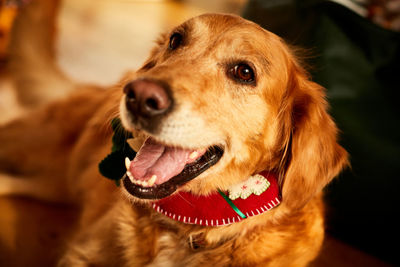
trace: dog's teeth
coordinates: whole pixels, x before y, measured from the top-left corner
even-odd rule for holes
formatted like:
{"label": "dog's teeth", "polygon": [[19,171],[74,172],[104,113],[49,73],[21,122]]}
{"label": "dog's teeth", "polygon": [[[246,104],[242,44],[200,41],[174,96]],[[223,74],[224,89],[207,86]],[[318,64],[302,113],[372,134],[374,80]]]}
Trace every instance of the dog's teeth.
{"label": "dog's teeth", "polygon": [[157,178],[157,176],[156,175],[152,175],[152,176],[147,183],[149,187],[152,187],[154,184]]}
{"label": "dog's teeth", "polygon": [[200,154],[196,151],[192,152],[189,156],[189,158],[193,160],[194,159],[198,157],[199,155]]}
{"label": "dog's teeth", "polygon": [[132,182],[137,185],[143,186],[143,181],[135,179],[132,181]]}
{"label": "dog's teeth", "polygon": [[137,181],[140,186],[147,187],[148,186],[148,182],[146,181],[141,180],[137,180]]}
{"label": "dog's teeth", "polygon": [[131,162],[127,156],[125,159],[125,165],[127,170],[129,170]]}
{"label": "dog's teeth", "polygon": [[129,171],[126,172],[126,173],[128,177],[132,183],[135,183],[136,180],[134,178],[131,172]]}
{"label": "dog's teeth", "polygon": [[157,176],[156,175],[152,175],[152,176],[148,181],[144,181],[136,179],[135,179],[130,171],[127,171],[126,173],[128,177],[133,184],[139,185],[145,187],[152,187],[154,185],[157,178]]}

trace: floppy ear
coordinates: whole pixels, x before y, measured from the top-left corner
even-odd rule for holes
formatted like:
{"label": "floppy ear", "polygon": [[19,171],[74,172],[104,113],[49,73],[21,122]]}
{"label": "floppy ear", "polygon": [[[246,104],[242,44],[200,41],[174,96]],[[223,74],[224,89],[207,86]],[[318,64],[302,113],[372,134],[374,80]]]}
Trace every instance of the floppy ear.
{"label": "floppy ear", "polygon": [[289,131],[287,160],[283,172],[282,200],[288,206],[293,209],[300,209],[329,182],[348,164],[347,157],[347,153],[337,142],[338,129],[332,119],[327,112],[327,103],[324,98],[325,94],[324,89],[317,84],[309,80],[305,72],[295,66],[290,78],[287,98],[288,102],[286,113],[290,122]]}

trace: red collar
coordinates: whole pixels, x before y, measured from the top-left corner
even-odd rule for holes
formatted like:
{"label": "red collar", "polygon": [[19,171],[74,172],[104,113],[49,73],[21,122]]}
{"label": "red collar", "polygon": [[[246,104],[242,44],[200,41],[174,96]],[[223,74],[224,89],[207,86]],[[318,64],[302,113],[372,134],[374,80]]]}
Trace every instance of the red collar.
{"label": "red collar", "polygon": [[174,220],[189,224],[193,224],[205,226],[219,226],[228,225],[242,220],[246,218],[258,215],[266,212],[278,205],[281,200],[276,176],[268,172],[261,172],[260,175],[267,179],[269,183],[268,189],[259,195],[252,194],[245,199],[239,198],[232,200],[228,199],[226,195],[217,192],[207,196],[197,196],[187,192],[180,192],[169,197],[157,201],[153,203],[153,207],[156,211],[165,215]]}

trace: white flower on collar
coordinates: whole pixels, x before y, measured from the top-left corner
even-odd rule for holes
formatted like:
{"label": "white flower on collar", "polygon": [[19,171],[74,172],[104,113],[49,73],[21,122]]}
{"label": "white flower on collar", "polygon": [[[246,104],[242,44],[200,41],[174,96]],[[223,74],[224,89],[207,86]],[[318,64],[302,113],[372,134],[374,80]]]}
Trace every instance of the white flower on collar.
{"label": "white flower on collar", "polygon": [[270,186],[270,182],[263,176],[259,174],[254,175],[250,177],[247,181],[237,184],[233,186],[228,190],[229,192],[229,199],[234,200],[238,198],[246,199],[252,194],[259,195],[266,191],[269,187]]}

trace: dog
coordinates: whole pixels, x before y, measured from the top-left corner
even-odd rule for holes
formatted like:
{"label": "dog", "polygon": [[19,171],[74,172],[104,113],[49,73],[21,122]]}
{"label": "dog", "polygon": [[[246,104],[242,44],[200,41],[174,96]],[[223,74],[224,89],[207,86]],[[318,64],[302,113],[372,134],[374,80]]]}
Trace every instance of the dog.
{"label": "dog", "polygon": [[[338,129],[327,111],[324,88],[312,81],[293,51],[282,39],[254,23],[235,15],[221,14],[204,14],[189,20],[159,38],[148,59],[139,70],[127,73],[119,84],[105,90],[97,86],[77,85],[69,96],[53,101],[0,128],[0,194],[18,194],[54,202],[69,202],[80,206],[81,214],[75,232],[58,262],[60,266],[305,266],[317,256],[324,238],[324,208],[321,191],[348,163],[347,153],[338,143]],[[118,169],[122,175],[113,181],[103,177]]]}

